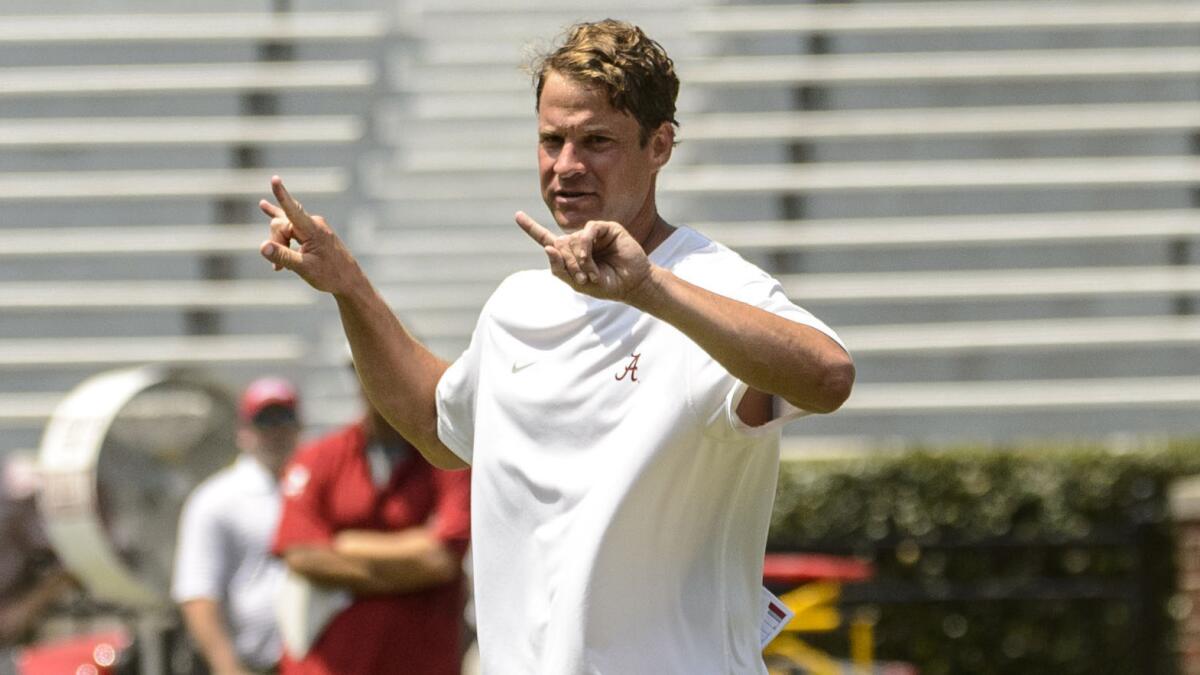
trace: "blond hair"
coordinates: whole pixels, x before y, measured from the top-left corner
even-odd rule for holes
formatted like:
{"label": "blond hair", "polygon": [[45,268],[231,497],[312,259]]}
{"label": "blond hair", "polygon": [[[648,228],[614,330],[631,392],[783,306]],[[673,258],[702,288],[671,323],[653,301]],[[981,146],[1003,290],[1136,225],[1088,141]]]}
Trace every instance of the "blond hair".
{"label": "blond hair", "polygon": [[568,29],[564,44],[550,53],[536,58],[530,67],[536,84],[535,110],[540,104],[540,99],[547,75],[552,71],[574,81],[600,88],[607,92],[609,102],[615,110],[626,112],[639,122],[641,144],[645,145],[651,134],[665,122],[678,126],[675,116],[679,82],[671,59],[660,44],[646,36],[641,29],[627,22],[607,19],[596,22],[577,24]]}

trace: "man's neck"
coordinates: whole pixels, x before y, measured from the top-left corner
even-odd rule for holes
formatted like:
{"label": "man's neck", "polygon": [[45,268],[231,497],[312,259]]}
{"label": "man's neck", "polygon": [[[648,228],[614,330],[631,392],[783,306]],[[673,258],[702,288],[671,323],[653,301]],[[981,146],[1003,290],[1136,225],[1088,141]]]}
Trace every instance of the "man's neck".
{"label": "man's neck", "polygon": [[638,239],[639,243],[646,254],[649,254],[668,238],[675,228],[663,219],[659,215],[655,214],[652,224],[646,234]]}

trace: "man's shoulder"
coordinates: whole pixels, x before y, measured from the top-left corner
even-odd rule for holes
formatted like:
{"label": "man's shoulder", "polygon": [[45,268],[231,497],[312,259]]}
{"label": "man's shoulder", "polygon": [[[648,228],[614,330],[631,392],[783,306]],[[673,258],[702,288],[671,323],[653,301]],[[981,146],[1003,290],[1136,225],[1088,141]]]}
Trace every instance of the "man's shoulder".
{"label": "man's shoulder", "polygon": [[220,469],[203,480],[195,486],[186,501],[186,508],[193,513],[217,515],[236,503],[230,498],[239,492],[240,484],[237,479],[236,464],[231,464]]}
{"label": "man's shoulder", "polygon": [[500,282],[483,307],[482,315],[507,316],[513,313],[524,315],[530,308],[541,308],[563,301],[568,301],[577,294],[568,286],[553,276],[548,269],[532,269],[514,272]]}
{"label": "man's shoulder", "polygon": [[191,500],[207,499],[227,493],[237,485],[236,462],[225,466],[198,483],[191,493]]}
{"label": "man's shoulder", "polygon": [[499,283],[492,295],[492,300],[533,292],[544,292],[555,287],[550,282],[558,282],[547,269],[528,269],[511,273]]}
{"label": "man's shoulder", "polygon": [[739,253],[691,228],[679,227],[679,240],[666,262],[666,266],[679,276],[704,287],[721,286],[741,286],[751,282],[769,279],[769,275],[759,267],[743,258]]}

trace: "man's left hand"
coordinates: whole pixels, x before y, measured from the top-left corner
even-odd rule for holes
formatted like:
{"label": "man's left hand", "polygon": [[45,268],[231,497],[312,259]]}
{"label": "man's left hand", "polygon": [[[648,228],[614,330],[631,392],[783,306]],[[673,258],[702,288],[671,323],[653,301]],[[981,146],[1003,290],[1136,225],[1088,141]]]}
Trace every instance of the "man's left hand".
{"label": "man's left hand", "polygon": [[516,212],[515,221],[533,240],[542,245],[547,255],[552,273],[577,291],[597,298],[628,302],[633,294],[649,279],[652,265],[642,247],[621,224],[610,221],[589,221],[583,228],[571,233],[557,236],[523,212]]}

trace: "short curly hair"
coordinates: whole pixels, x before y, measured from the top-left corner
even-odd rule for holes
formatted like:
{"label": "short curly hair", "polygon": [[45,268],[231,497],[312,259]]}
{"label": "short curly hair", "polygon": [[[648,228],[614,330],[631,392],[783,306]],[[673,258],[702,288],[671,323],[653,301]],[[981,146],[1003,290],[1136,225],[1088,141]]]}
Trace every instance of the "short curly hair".
{"label": "short curly hair", "polygon": [[576,24],[568,29],[564,43],[557,49],[534,60],[530,67],[536,86],[535,111],[540,105],[540,99],[545,81],[551,71],[573,80],[604,89],[614,109],[628,113],[638,121],[640,128],[640,142],[644,146],[653,132],[666,121],[678,127],[675,117],[679,83],[673,62],[661,45],[648,37],[639,27],[623,21],[607,19],[601,21]]}

